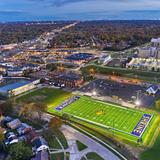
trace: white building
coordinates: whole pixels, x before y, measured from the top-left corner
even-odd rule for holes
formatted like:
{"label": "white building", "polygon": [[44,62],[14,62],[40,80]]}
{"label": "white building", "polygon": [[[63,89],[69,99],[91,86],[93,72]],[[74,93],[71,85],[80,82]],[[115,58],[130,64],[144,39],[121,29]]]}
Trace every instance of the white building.
{"label": "white building", "polygon": [[0,83],[3,79],[3,75],[0,75]]}
{"label": "white building", "polygon": [[111,56],[106,53],[102,53],[99,58],[99,63],[103,64],[107,64],[108,63],[112,60]]}
{"label": "white building", "polygon": [[142,58],[153,58],[160,59],[160,38],[157,39],[153,38],[151,40],[151,47],[143,47],[138,49],[139,51],[139,57]]}
{"label": "white building", "polygon": [[4,141],[5,145],[10,145],[16,143],[18,143],[18,139],[16,135],[12,132],[10,132],[6,134],[6,140]]}
{"label": "white building", "polygon": [[24,73],[23,70],[19,69],[10,69],[12,70],[8,70],[7,73],[8,76],[23,76]]}
{"label": "white building", "polygon": [[4,96],[8,96],[9,97],[18,95],[25,92],[33,89],[37,87],[37,83],[38,84],[40,83],[40,79],[38,79],[33,81],[27,80],[19,80],[19,81],[4,85],[0,87],[0,93],[4,95]]}
{"label": "white building", "polygon": [[132,68],[144,70],[156,71],[160,71],[160,38],[156,39],[152,38],[151,41],[151,46],[149,47],[143,47],[138,49],[138,57],[136,58],[132,58],[132,60],[127,64],[126,65],[127,68],[131,68],[132,70]]}

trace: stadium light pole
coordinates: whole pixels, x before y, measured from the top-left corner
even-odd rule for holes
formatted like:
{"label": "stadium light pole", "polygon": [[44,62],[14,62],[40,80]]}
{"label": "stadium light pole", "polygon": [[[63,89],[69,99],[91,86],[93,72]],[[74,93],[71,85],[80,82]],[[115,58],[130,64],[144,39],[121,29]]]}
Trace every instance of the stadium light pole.
{"label": "stadium light pole", "polygon": [[93,82],[93,88],[92,95],[95,96],[97,95],[97,93],[95,89],[95,82]]}
{"label": "stadium light pole", "polygon": [[141,104],[140,98],[141,96],[141,90],[138,90],[137,93],[137,95],[135,103],[136,106],[140,106]]}

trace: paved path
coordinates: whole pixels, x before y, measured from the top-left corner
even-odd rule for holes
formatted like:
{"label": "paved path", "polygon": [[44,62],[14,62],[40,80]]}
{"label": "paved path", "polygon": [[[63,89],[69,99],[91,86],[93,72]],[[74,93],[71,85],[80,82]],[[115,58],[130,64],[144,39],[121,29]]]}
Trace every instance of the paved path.
{"label": "paved path", "polygon": [[[69,149],[66,151],[70,152],[70,160],[79,160],[89,152],[95,152],[100,155],[100,156],[106,160],[121,160],[116,155],[106,148],[97,142],[80,132],[73,128],[67,125],[63,125],[61,129],[61,130],[65,136],[67,140],[69,145]],[[78,140],[83,143],[87,146],[88,146],[88,148],[84,150],[80,151],[79,152],[76,144],[76,140]]]}

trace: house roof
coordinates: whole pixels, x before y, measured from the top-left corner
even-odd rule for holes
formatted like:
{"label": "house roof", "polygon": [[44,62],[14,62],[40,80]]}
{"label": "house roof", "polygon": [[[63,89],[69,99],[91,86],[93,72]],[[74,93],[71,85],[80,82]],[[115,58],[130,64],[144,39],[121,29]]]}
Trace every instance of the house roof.
{"label": "house roof", "polygon": [[44,138],[40,137],[36,138],[33,142],[33,145],[37,148],[41,147],[43,145],[49,146],[48,145]]}
{"label": "house roof", "polygon": [[152,93],[156,94],[159,88],[157,85],[152,85],[148,87],[146,91]]}
{"label": "house roof", "polygon": [[14,119],[14,120],[8,123],[7,124],[8,127],[11,128],[16,128],[20,126],[21,125],[21,121],[18,119]]}

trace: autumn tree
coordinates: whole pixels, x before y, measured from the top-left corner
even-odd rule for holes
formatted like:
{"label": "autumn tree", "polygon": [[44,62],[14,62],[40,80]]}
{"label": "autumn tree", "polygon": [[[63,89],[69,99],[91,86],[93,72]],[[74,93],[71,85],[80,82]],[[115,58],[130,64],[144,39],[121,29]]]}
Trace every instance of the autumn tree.
{"label": "autumn tree", "polygon": [[0,112],[7,114],[14,112],[13,111],[13,106],[12,101],[8,100],[6,102],[2,103],[0,103]]}
{"label": "autumn tree", "polygon": [[5,137],[4,136],[3,129],[0,128],[0,144],[4,141]]}
{"label": "autumn tree", "polygon": [[61,119],[58,117],[53,117],[50,121],[48,125],[50,127],[48,128],[55,129],[59,129],[62,125],[63,124]]}
{"label": "autumn tree", "polygon": [[34,107],[34,112],[35,110],[38,114],[39,119],[41,120],[42,118],[43,113],[47,111],[48,107],[48,106],[43,103],[36,103],[32,106]]}
{"label": "autumn tree", "polygon": [[63,112],[62,118],[64,121],[68,121],[70,118],[70,116],[68,114],[64,113]]}
{"label": "autumn tree", "polygon": [[48,106],[42,103],[35,103],[29,102],[31,103],[25,103],[21,108],[19,111],[19,115],[22,116],[26,117],[27,118],[33,118],[33,114],[36,113],[38,114],[38,118],[41,120],[43,113],[44,112],[46,112],[48,107],[46,107]]}

